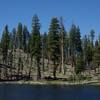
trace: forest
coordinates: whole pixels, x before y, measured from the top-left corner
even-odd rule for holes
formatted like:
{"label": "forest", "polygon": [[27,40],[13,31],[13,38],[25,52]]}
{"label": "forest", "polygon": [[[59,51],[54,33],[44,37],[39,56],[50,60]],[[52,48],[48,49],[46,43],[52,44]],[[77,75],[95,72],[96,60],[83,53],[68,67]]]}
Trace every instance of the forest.
{"label": "forest", "polygon": [[49,27],[48,32],[40,33],[41,25],[38,15],[34,15],[32,19],[32,26],[31,31],[30,33],[26,25],[22,25],[22,23],[18,23],[18,24],[17,28],[13,28],[11,32],[9,32],[9,28],[8,25],[5,26],[2,35],[0,42],[0,81],[11,80],[51,80],[55,80],[59,79],[64,80],[74,80],[77,78],[81,80],[82,79],[92,79],[97,76],[100,76],[100,34],[98,34],[98,37],[95,37],[96,34],[94,29],[91,29],[89,33],[81,33],[79,26],[72,24],[69,31],[66,30],[62,16],[61,18],[59,18],[55,17],[51,18],[50,26]]}

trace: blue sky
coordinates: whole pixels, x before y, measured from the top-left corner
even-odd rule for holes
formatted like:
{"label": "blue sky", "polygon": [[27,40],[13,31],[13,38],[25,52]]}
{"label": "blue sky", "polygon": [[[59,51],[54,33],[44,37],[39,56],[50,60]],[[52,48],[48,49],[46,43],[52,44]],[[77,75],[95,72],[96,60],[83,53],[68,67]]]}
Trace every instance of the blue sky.
{"label": "blue sky", "polygon": [[10,32],[11,31],[13,27],[17,27],[18,22],[22,22],[24,24],[28,26],[29,31],[31,31],[31,25],[32,17],[35,13],[36,14],[39,16],[41,24],[41,32],[43,32],[48,31],[48,30],[50,23],[51,18],[56,16],[57,17],[59,18],[61,16],[63,17],[65,26],[67,31],[70,29],[72,23],[76,23],[75,24],[80,26],[81,32],[83,34],[87,34],[92,29],[94,29],[96,33],[96,35],[100,33],[100,0],[0,0],[0,34],[2,34],[3,29],[6,24],[8,24],[9,28]]}

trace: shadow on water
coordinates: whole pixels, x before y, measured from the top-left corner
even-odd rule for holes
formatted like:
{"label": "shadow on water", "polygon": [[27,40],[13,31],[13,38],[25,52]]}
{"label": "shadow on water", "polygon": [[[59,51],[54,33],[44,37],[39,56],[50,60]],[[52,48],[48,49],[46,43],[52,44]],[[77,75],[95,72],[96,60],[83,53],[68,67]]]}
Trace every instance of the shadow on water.
{"label": "shadow on water", "polygon": [[100,87],[90,86],[51,86],[47,85],[43,86],[39,85],[19,85],[15,84],[13,85],[7,84],[4,84],[0,85],[0,100],[100,100]]}

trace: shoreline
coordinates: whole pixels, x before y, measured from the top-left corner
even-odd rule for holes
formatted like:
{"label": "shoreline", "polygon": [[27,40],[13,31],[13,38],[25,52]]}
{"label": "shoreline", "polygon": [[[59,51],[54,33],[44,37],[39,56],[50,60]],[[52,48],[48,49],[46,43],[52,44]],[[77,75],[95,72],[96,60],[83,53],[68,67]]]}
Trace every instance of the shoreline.
{"label": "shoreline", "polygon": [[9,84],[13,85],[11,84],[25,85],[67,85],[65,86],[74,85],[100,85],[100,81],[89,81],[75,82],[70,82],[66,81],[68,82],[58,81],[8,81],[6,82],[0,82],[0,86],[2,84]]}

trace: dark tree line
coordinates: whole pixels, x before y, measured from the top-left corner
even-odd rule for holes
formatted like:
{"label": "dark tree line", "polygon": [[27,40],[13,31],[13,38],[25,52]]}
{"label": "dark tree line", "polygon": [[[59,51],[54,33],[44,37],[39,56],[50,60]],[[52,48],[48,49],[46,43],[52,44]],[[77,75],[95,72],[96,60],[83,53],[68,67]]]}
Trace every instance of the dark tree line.
{"label": "dark tree line", "polygon": [[74,24],[72,24],[72,25],[69,32],[67,32],[63,23],[63,19],[61,17],[60,20],[56,17],[52,18],[49,29],[47,33],[40,33],[41,24],[37,15],[34,15],[32,21],[32,31],[30,32],[28,31],[27,26],[23,25],[21,24],[23,23],[19,23],[17,28],[13,28],[12,32],[9,32],[8,25],[6,25],[2,34],[1,40],[0,43],[0,63],[5,64],[10,66],[10,68],[4,67],[4,69],[0,68],[0,73],[1,79],[4,78],[2,79],[12,78],[12,75],[17,75],[15,76],[24,75],[22,74],[30,76],[29,77],[29,79],[36,70],[37,74],[36,74],[38,81],[43,75],[43,73],[47,71],[48,75],[52,72],[54,78],[58,77],[57,76],[56,73],[66,74],[66,67],[64,66],[68,65],[72,66],[76,75],[88,69],[89,70],[93,69],[96,70],[96,68],[100,68],[100,33],[98,37],[98,38],[95,39],[95,31],[91,29],[90,33],[82,37],[81,36],[80,28]]}

